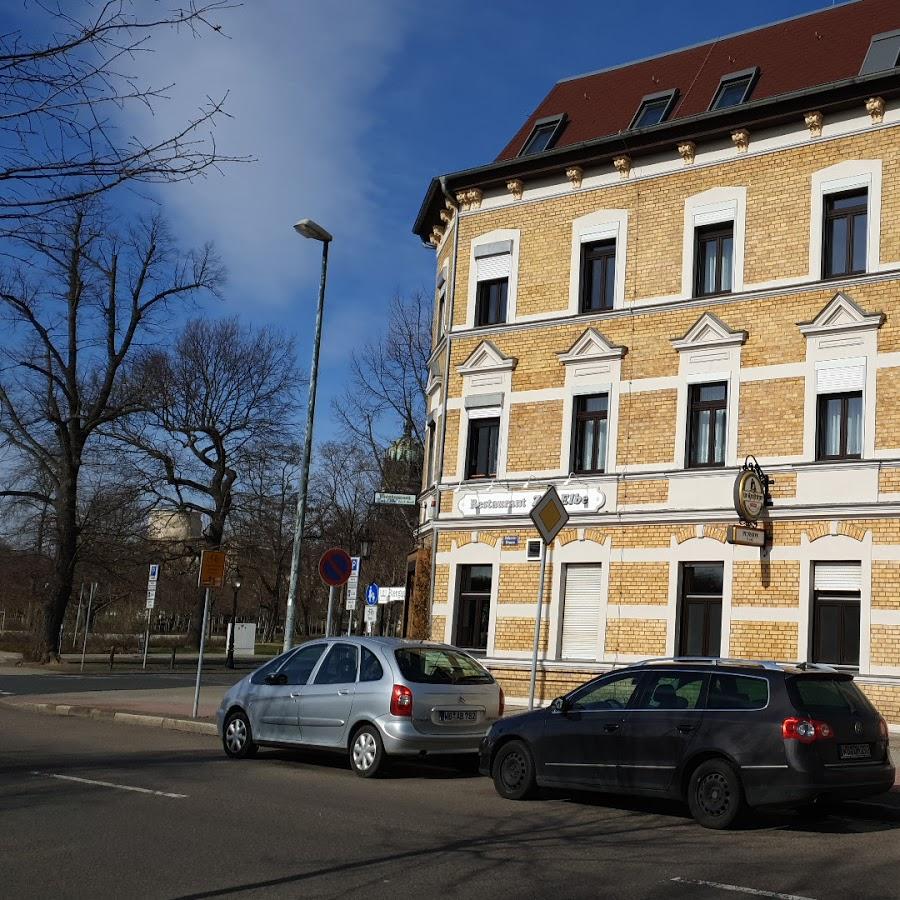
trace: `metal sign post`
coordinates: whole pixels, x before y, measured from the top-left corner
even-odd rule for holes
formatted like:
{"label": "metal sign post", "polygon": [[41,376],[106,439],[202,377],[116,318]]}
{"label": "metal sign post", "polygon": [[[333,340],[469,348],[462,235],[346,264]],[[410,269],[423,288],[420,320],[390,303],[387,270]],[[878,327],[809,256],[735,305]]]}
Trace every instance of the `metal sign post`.
{"label": "metal sign post", "polygon": [[332,626],[332,613],[338,588],[332,584],[329,588],[328,606],[326,620],[325,637],[330,637]]}
{"label": "metal sign post", "polygon": [[192,718],[197,718],[198,712],[202,668],[205,648],[206,634],[209,620],[210,588],[223,588],[227,561],[225,551],[203,551],[201,555],[200,570],[198,577],[198,587],[205,587],[203,616],[201,624],[200,637],[200,645],[197,666],[192,714]]}
{"label": "metal sign post", "polygon": [[83,599],[84,589],[84,582],[82,581],[79,594],[79,599],[78,603],[75,627],[73,637],[73,650],[77,644],[77,634],[79,629],[81,617]]}
{"label": "metal sign post", "polygon": [[96,582],[92,582],[89,595],[85,624],[83,644],[80,671],[83,672],[85,660],[86,646],[89,631],[92,602],[96,587]]}
{"label": "metal sign post", "polygon": [[535,624],[528,708],[533,710],[536,684],[536,677],[539,648],[547,553],[551,544],[568,521],[569,516],[555,488],[552,485],[533,507],[530,516],[542,539],[539,584],[536,605]]}

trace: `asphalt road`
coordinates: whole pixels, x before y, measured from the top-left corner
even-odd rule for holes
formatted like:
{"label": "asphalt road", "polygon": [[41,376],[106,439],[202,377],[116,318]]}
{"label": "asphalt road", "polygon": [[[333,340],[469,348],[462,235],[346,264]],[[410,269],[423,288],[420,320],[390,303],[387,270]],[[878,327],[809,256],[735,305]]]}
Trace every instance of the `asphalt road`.
{"label": "asphalt road", "polygon": [[[150,690],[194,686],[197,671],[151,672],[97,672],[80,674],[76,671],[69,673],[9,674],[0,672],[0,696],[12,696],[97,691],[136,690]],[[201,681],[205,685],[230,686],[246,675],[250,668],[230,671],[225,670],[213,671],[204,670]]]}
{"label": "asphalt road", "polygon": [[895,793],[877,804],[846,804],[837,815],[818,822],[787,814],[764,816],[739,832],[717,833],[698,828],[676,804],[554,794],[526,804],[501,801],[488,780],[447,767],[404,764],[383,780],[360,780],[336,757],[298,752],[264,751],[254,760],[236,762],[225,759],[214,739],[141,727],[0,709],[0,894],[10,897],[410,897],[524,898],[533,897],[651,898],[655,900],[736,900],[735,887],[751,889],[755,896],[826,898],[898,897],[900,798]]}

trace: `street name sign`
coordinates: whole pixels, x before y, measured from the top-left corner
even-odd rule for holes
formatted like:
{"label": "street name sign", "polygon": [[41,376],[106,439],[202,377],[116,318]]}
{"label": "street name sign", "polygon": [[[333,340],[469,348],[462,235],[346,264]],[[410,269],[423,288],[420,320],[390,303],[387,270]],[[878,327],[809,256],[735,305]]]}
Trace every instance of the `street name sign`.
{"label": "street name sign", "polygon": [[206,588],[220,588],[224,585],[226,565],[226,553],[222,551],[204,550],[201,555],[200,571],[198,581],[198,586]]}
{"label": "street name sign", "polygon": [[413,506],[416,504],[417,494],[381,492],[374,492],[374,503],[381,505],[390,505]]}
{"label": "street name sign", "polygon": [[335,547],[324,552],[320,559],[318,568],[321,579],[328,587],[339,587],[345,584],[350,577],[352,569],[352,560],[348,553],[341,548]]}

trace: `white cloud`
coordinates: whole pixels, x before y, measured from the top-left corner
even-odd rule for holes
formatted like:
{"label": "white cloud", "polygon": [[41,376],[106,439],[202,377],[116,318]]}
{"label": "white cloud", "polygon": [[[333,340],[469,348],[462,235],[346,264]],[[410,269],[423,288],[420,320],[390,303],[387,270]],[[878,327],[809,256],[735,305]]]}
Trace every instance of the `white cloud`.
{"label": "white cloud", "polygon": [[232,118],[220,122],[214,137],[224,153],[255,156],[257,162],[228,166],[223,177],[214,173],[192,184],[162,189],[159,194],[179,236],[186,242],[214,241],[229,271],[228,307],[283,321],[288,328],[302,332],[312,325],[308,315],[292,316],[289,308],[314,298],[320,256],[317,249],[294,234],[290,225],[300,217],[314,218],[334,233],[333,263],[353,265],[350,248],[379,226],[375,190],[379,161],[364,140],[371,125],[376,94],[406,33],[403,1],[322,3],[249,0],[241,7],[218,15],[225,37],[208,34],[199,39],[172,32],[153,38],[154,52],[138,61],[149,80],[158,85],[173,82],[170,101],[159,103],[151,120],[142,115],[131,123],[142,136],[171,134],[206,98],[228,92],[227,109]]}

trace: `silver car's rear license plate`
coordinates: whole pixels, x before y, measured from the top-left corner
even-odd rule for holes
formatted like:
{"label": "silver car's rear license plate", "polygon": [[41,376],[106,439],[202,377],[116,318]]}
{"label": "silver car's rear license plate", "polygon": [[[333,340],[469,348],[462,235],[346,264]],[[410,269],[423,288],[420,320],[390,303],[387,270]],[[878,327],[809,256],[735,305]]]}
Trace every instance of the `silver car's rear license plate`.
{"label": "silver car's rear license plate", "polygon": [[477,721],[477,712],[473,710],[438,710],[438,720],[441,722],[473,722]]}
{"label": "silver car's rear license plate", "polygon": [[839,746],[840,759],[862,759],[871,757],[871,746],[867,743],[855,743],[853,744],[843,744]]}

